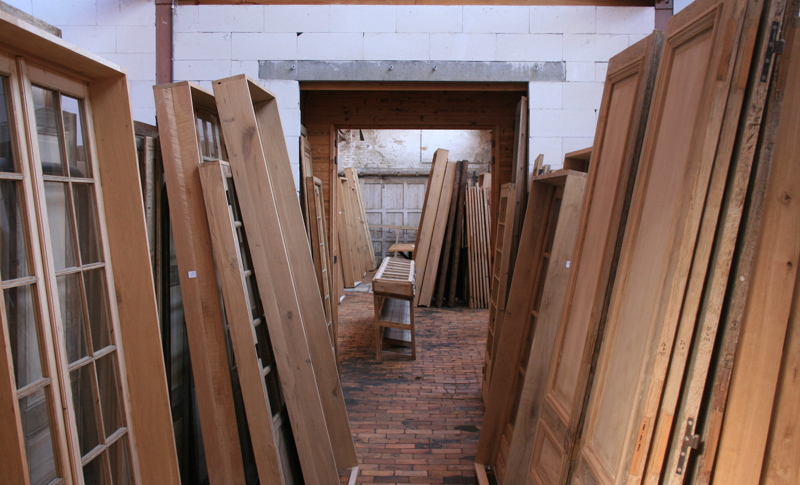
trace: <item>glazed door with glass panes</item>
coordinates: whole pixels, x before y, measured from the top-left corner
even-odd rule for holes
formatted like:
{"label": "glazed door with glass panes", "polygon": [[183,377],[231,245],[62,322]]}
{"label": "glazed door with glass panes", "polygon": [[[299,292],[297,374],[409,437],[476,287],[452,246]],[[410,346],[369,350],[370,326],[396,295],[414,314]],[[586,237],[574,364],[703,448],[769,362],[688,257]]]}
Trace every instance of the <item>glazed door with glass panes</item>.
{"label": "glazed door with glass panes", "polygon": [[5,57],[0,51],[0,274],[2,278],[2,336],[6,343],[2,350],[9,358],[18,413],[17,436],[27,464],[26,481],[33,484],[68,483],[127,484],[135,481],[128,421],[117,325],[113,285],[108,262],[102,214],[102,199],[92,147],[91,112],[84,84],[26,62]]}

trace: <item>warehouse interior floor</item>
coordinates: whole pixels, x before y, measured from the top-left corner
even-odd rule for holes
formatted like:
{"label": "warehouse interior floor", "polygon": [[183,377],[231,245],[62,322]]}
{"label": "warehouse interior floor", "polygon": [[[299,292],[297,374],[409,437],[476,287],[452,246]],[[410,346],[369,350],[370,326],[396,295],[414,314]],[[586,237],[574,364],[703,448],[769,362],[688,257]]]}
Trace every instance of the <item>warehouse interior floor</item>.
{"label": "warehouse interior floor", "polygon": [[[483,413],[483,405],[480,392],[488,310],[473,310],[462,307],[452,309],[420,308],[415,309],[417,361],[403,360],[389,356],[378,362],[375,357],[373,322],[373,294],[358,290],[368,285],[362,283],[355,292],[349,290],[339,309],[339,333],[342,385],[360,468],[358,483],[431,484],[475,484],[474,460]],[[347,478],[342,476],[342,483],[347,484]]]}

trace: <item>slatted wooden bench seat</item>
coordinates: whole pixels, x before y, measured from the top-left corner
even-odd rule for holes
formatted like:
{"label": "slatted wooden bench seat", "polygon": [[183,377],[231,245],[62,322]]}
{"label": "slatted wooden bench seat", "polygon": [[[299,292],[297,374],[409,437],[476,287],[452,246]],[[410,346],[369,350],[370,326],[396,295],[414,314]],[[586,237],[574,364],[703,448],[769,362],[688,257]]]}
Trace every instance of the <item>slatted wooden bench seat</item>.
{"label": "slatted wooden bench seat", "polygon": [[415,276],[415,262],[411,260],[389,257],[385,257],[372,282],[374,297],[376,360],[381,360],[383,352],[407,356],[407,354],[384,349],[384,343],[394,346],[411,347],[410,358],[414,361],[416,357],[414,320]]}

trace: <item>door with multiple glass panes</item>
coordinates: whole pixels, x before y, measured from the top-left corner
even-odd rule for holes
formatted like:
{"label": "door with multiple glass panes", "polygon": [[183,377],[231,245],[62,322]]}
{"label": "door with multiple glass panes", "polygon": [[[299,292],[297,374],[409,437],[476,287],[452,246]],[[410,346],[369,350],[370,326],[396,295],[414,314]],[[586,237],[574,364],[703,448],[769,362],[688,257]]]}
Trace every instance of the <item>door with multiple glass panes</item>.
{"label": "door with multiple glass panes", "polygon": [[30,484],[126,484],[135,482],[125,394],[126,387],[121,354],[114,296],[102,210],[102,199],[93,147],[91,111],[85,83],[0,52],[0,273],[3,295],[0,304],[3,343],[0,354],[0,383],[9,386],[13,399],[17,423],[3,423],[3,439],[15,440],[26,457],[27,469],[23,472]]}

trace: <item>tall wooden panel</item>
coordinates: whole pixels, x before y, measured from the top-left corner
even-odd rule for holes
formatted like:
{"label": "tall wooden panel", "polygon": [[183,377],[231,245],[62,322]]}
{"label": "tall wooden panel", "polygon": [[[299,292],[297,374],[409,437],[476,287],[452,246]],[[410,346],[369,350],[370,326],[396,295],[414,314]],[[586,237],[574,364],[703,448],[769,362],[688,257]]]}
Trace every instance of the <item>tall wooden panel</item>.
{"label": "tall wooden panel", "polygon": [[[274,280],[273,295],[277,304],[275,311],[286,328],[286,336],[296,335],[298,349],[302,350],[301,338],[305,335],[311,359],[303,358],[303,353],[298,354],[293,367],[305,369],[306,375],[296,382],[308,382],[309,376],[318,387],[323,411],[323,421],[314,423],[301,419],[308,426],[304,432],[294,434],[298,444],[306,439],[318,451],[313,465],[321,483],[329,483],[328,452],[332,449],[335,467],[354,468],[357,462],[334,355],[332,342],[326,328],[324,311],[318,292],[305,290],[318,287],[304,229],[285,142],[274,96],[243,75],[213,82],[235,180],[239,192],[244,224],[253,228],[249,239],[255,247],[270,248],[271,252],[253,251],[253,261],[256,272]],[[330,440],[320,439],[320,429],[327,429]],[[303,405],[313,405],[310,399]]]}
{"label": "tall wooden panel", "polygon": [[551,321],[560,311],[570,270],[569,263],[580,216],[586,178],[586,174],[569,171],[558,171],[533,178],[520,245],[520,253],[529,256],[517,260],[516,268],[509,295],[503,330],[500,334],[489,391],[484,397],[486,408],[476,459],[476,464],[493,466],[500,483],[519,483],[520,477],[513,476],[505,482],[508,461],[520,411],[529,414],[528,396],[524,393],[528,371],[536,366],[540,358],[538,344],[536,353],[532,351],[534,342],[547,339],[538,336],[554,327]]}
{"label": "tall wooden panel", "polygon": [[436,217],[442,187],[444,183],[447,164],[448,150],[437,149],[432,160],[432,165],[424,200],[415,246],[414,258],[418,272],[417,277],[418,287],[421,288],[424,281],[426,267],[428,263],[430,247],[435,227]]}
{"label": "tall wooden panel", "polygon": [[610,59],[609,64],[580,223],[571,265],[572,269],[550,361],[546,363],[541,355],[537,357],[538,364],[547,366],[547,374],[532,384],[536,387],[531,389],[532,413],[527,426],[517,427],[508,467],[516,477],[531,469],[527,481],[539,484],[565,484],[574,442],[582,414],[596,339],[608,301],[607,297],[616,267],[632,184],[636,170],[649,107],[649,99],[662,46],[663,34],[655,33]]}
{"label": "tall wooden panel", "polygon": [[217,114],[213,95],[205,89],[187,82],[158,86],[154,87],[169,204],[188,337],[191,353],[193,376],[197,391],[198,408],[209,475],[212,484],[233,483],[244,483],[244,478],[229,369],[228,356],[208,225],[198,169],[204,157],[213,154],[219,159],[223,154],[217,152],[216,136],[204,137],[202,147],[197,127],[197,110],[213,115]]}
{"label": "tall wooden panel", "polygon": [[[439,272],[439,264],[442,254],[442,249],[454,186],[456,171],[456,162],[447,162],[444,177],[439,196],[439,201],[435,213],[426,214],[424,217],[429,220],[435,219],[431,233],[428,258],[424,267],[419,267],[419,272],[425,274],[420,280],[416,303],[421,306],[430,306]],[[420,250],[417,246],[415,254]]]}
{"label": "tall wooden panel", "polygon": [[497,222],[498,226],[495,233],[495,242],[493,252],[493,262],[490,283],[489,318],[484,362],[482,391],[485,396],[489,393],[492,371],[492,366],[502,327],[510,281],[509,272],[511,253],[516,217],[516,187],[514,183],[509,183],[502,186],[499,202]]}
{"label": "tall wooden panel", "polygon": [[704,278],[719,211],[718,198],[724,185],[742,101],[728,103],[732,82],[742,83],[746,76],[735,76],[743,52],[752,51],[753,43],[741,41],[746,2],[733,0],[702,0],[695,2],[670,20],[659,70],[627,227],[583,434],[574,481],[582,483],[640,483],[656,422],[656,416],[673,351],[672,347],[684,301],[696,295],[687,292],[698,278]]}

